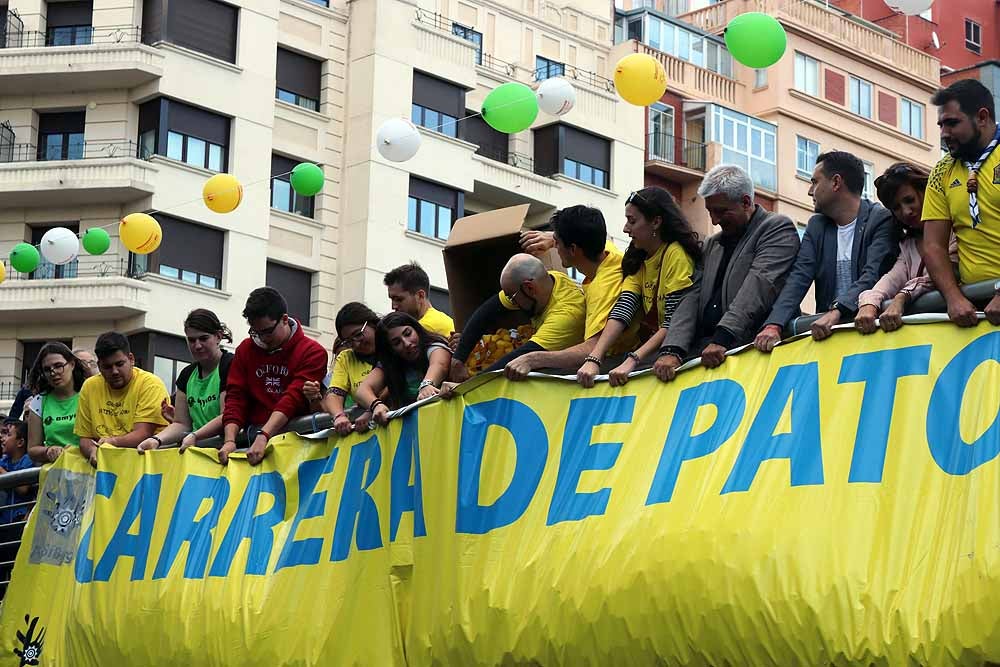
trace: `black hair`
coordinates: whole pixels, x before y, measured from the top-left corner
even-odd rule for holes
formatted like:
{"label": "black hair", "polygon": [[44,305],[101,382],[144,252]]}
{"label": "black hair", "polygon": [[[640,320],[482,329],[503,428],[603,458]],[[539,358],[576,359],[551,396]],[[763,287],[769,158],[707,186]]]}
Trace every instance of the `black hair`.
{"label": "black hair", "polygon": [[98,338],[95,345],[95,356],[100,360],[105,359],[120,351],[126,355],[131,353],[130,345],[127,339],[123,334],[113,331],[101,334]]}
{"label": "black hair", "polygon": [[[650,186],[638,191],[629,197],[627,204],[633,204],[650,223],[657,217],[662,220],[657,232],[661,240],[667,244],[678,242],[695,264],[701,259],[701,245],[697,234],[691,227],[671,194],[666,190],[657,186]],[[640,249],[632,242],[628,247],[622,260],[622,270],[624,277],[638,273],[648,256],[646,252]]]}
{"label": "black hair", "polygon": [[605,247],[607,239],[607,230],[604,216],[599,209],[582,205],[575,205],[558,211],[552,216],[551,225],[555,234],[563,245],[568,246],[574,245],[580,248],[586,258],[596,262],[599,258]]}
{"label": "black hair", "polygon": [[366,323],[370,326],[377,327],[380,317],[366,305],[359,302],[349,302],[342,307],[338,312],[335,319],[335,328],[339,337],[342,333],[342,329],[347,326],[354,325],[362,325]]}
{"label": "black hair", "polygon": [[[925,167],[909,162],[900,162],[889,166],[882,175],[875,179],[874,183],[878,199],[891,212],[895,208],[898,190],[905,185],[911,185],[921,196],[925,192],[929,178],[929,170]],[[898,238],[921,235],[920,231],[904,224],[894,217]]]}
{"label": "black hair", "polygon": [[43,372],[42,367],[43,361],[46,356],[54,354],[61,356],[68,363],[73,363],[74,367],[72,372],[74,391],[79,392],[86,377],[84,365],[72,352],[69,347],[60,342],[48,342],[41,349],[35,359],[29,372],[27,384],[30,390],[36,394],[45,394],[53,390],[48,379],[48,374]]}
{"label": "black hair", "polygon": [[412,316],[401,312],[392,312],[382,318],[378,324],[375,336],[377,360],[385,375],[390,405],[393,409],[398,409],[413,402],[415,397],[409,395],[406,380],[407,364],[395,354],[389,339],[389,330],[403,326],[409,326],[417,333],[420,341],[421,352],[415,363],[416,370],[421,374],[426,373],[429,365],[425,349],[432,343],[437,342],[447,345],[447,341],[442,337],[429,332]]}
{"label": "black hair", "polygon": [[186,330],[188,328],[207,333],[218,335],[224,340],[232,343],[233,339],[231,331],[219,318],[213,311],[199,308],[191,311],[186,318],[183,325]]}
{"label": "black hair", "polygon": [[269,287],[262,287],[254,290],[248,296],[242,315],[247,321],[264,317],[277,322],[287,313],[287,303],[283,296],[276,289]]}
{"label": "black hair", "polygon": [[992,121],[996,119],[994,97],[988,88],[979,81],[974,79],[960,79],[947,87],[938,90],[931,98],[932,104],[941,107],[952,101],[956,101],[962,113],[970,117],[974,117],[980,109],[986,108]]}
{"label": "black hair", "polygon": [[13,420],[5,422],[5,425],[16,429],[16,438],[23,440],[27,445],[28,431],[28,425],[25,421],[19,420]]}
{"label": "black hair", "polygon": [[836,175],[840,175],[847,188],[852,194],[860,196],[863,192],[865,183],[864,165],[858,157],[846,151],[830,151],[817,156],[816,165],[822,165],[823,174],[832,179]]}
{"label": "black hair", "polygon": [[415,294],[420,290],[424,290],[429,296],[430,288],[430,283],[429,278],[425,270],[416,262],[411,263],[400,266],[388,272],[384,278],[384,285],[387,287],[398,284],[402,289],[411,294]]}

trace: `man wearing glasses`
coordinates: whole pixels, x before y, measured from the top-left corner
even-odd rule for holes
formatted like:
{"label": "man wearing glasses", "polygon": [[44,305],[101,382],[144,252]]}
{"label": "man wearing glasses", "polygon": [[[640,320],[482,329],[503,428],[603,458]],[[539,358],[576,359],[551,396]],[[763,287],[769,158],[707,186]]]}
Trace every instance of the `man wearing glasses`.
{"label": "man wearing glasses", "polygon": [[220,462],[226,463],[230,453],[236,449],[236,437],[241,427],[246,428],[249,447],[246,459],[253,465],[259,464],[264,458],[268,440],[283,429],[290,419],[309,413],[309,402],[303,392],[305,382],[317,382],[323,379],[327,368],[328,354],[321,344],[305,335],[299,322],[288,315],[286,301],[279,292],[268,286],[250,292],[243,313],[249,325],[249,337],[238,346],[229,371],[223,420],[224,428],[223,446],[220,450]]}
{"label": "man wearing glasses", "polygon": [[452,362],[452,380],[459,381],[469,376],[464,363],[484,333],[494,329],[505,311],[518,311],[529,318],[535,330],[530,341],[498,360],[488,371],[503,369],[514,359],[532,352],[553,352],[572,348],[584,342],[586,315],[584,294],[579,285],[565,274],[557,271],[547,271],[540,259],[527,254],[517,254],[510,259],[502,271],[500,279],[501,293],[489,299],[476,310],[466,324]]}

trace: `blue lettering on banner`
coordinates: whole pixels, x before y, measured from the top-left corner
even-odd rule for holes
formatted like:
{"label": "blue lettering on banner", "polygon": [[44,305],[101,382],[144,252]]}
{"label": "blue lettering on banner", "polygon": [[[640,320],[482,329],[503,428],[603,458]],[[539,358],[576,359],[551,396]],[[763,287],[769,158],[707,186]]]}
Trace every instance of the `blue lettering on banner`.
{"label": "blue lettering on banner", "polygon": [[[286,493],[284,481],[278,471],[252,475],[214,560],[209,575],[213,577],[225,577],[229,575],[230,569],[237,552],[245,540],[250,539],[250,544],[245,571],[247,575],[265,575],[272,554],[274,539],[274,527],[284,520],[286,501]],[[256,513],[261,495],[266,493],[273,497],[273,505],[268,511],[259,515]]]}
{"label": "blue lettering on banner", "polygon": [[[144,474],[134,488],[126,505],[122,516],[109,543],[95,569],[94,581],[108,581],[120,557],[130,557],[134,560],[130,580],[135,581],[144,579],[162,482],[162,474]],[[134,534],[130,531],[137,518],[139,522],[138,533]]]}
{"label": "blue lettering on banner", "polygon": [[[213,478],[195,475],[187,475],[176,502],[167,533],[153,576],[153,580],[166,578],[184,542],[189,542],[187,559],[184,569],[184,577],[188,579],[204,578],[211,549],[213,532],[217,525],[221,511],[229,497],[230,487],[228,479],[224,477]],[[205,499],[212,501],[211,509],[199,520],[194,520]]]}
{"label": "blue lettering on banner", "polygon": [[321,516],[325,513],[327,494],[326,490],[315,494],[315,488],[321,476],[328,474],[333,470],[339,450],[335,448],[327,458],[304,461],[299,465],[297,473],[299,492],[298,508],[276,566],[275,571],[292,566],[318,564],[322,550],[323,538],[309,538],[295,541],[295,537],[299,524],[304,520]]}
{"label": "blue lettering on banner", "polygon": [[852,483],[878,483],[882,481],[890,428],[895,402],[898,380],[903,377],[928,374],[931,345],[924,345],[852,355],[843,359],[838,384],[864,382],[865,384],[854,449],[848,481]]}
{"label": "blue lettering on banner", "polygon": [[[512,523],[522,516],[531,502],[543,474],[548,454],[548,439],[544,425],[536,413],[523,403],[507,398],[498,399],[465,407],[460,442],[458,473],[456,533],[483,534]],[[492,505],[479,505],[479,499],[482,465],[488,433],[491,426],[503,428],[510,432],[516,449],[516,461],[513,476],[508,486]]]}
{"label": "blue lettering on banner", "polygon": [[[646,506],[671,501],[682,464],[686,461],[710,455],[733,436],[742,420],[746,403],[745,392],[741,385],[733,380],[723,379],[702,383],[681,392],[647,499]],[[692,433],[699,407],[713,405],[717,412],[715,420],[706,430],[696,435]]]}
{"label": "blue lettering on banner", "polygon": [[[391,469],[390,510],[390,542],[395,541],[401,517],[405,512],[413,512],[413,537],[426,537],[426,530],[423,506],[422,483],[419,444],[418,411],[413,410],[404,417],[402,429],[393,458]],[[414,483],[410,485],[411,470]]]}
{"label": "blue lettering on banner", "polygon": [[356,528],[356,546],[359,551],[376,549],[383,546],[381,537],[378,508],[368,490],[377,477],[381,467],[381,448],[378,438],[373,435],[367,440],[352,446],[349,463],[335,526],[330,561],[342,561],[348,557]]}
{"label": "blue lettering on banner", "polygon": [[[933,459],[944,472],[953,475],[964,475],[995,458],[1000,452],[1000,420],[996,414],[990,426],[973,443],[966,443],[962,437],[960,427],[960,418],[963,399],[968,382],[973,373],[983,362],[1000,362],[1000,332],[991,332],[975,340],[959,352],[947,365],[938,378],[932,392],[927,412],[926,429],[928,446]],[[992,407],[996,399],[995,386],[991,395],[972,397],[974,402]]]}
{"label": "blue lettering on banner", "polygon": [[[819,392],[818,363],[811,362],[806,364],[786,366],[779,369],[750,428],[745,441],[721,493],[748,491],[763,461],[777,459],[790,459],[791,486],[824,484],[819,411]],[[775,431],[786,405],[791,402],[791,432],[774,435]]]}
{"label": "blue lettering on banner", "polygon": [[[86,529],[77,550],[74,569],[75,580],[79,583],[90,583],[93,578],[94,564],[88,553],[90,548],[94,523],[93,519]],[[117,474],[105,471],[97,471],[95,479],[95,495],[110,499],[117,481]],[[96,516],[96,506],[94,512]]]}
{"label": "blue lettering on banner", "polygon": [[582,472],[590,470],[609,470],[614,466],[622,447],[622,442],[604,443],[591,443],[593,428],[603,424],[626,424],[631,422],[636,400],[635,396],[608,398],[585,398],[571,400],[565,427],[558,474],[548,513],[547,525],[553,525],[560,522],[580,520],[588,516],[605,514],[612,489],[606,487],[594,492],[586,493],[576,492]]}

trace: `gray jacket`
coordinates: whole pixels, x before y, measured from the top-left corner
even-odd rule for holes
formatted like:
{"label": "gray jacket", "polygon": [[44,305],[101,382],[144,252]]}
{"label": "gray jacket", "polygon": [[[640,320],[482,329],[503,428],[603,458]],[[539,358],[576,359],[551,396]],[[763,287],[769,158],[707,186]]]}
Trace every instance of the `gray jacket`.
{"label": "gray jacket", "polygon": [[879,204],[862,199],[857,218],[851,257],[851,285],[844,294],[836,294],[837,226],[834,221],[822,214],[814,215],[808,222],[794,266],[781,293],[765,323],[778,325],[783,328],[800,313],[799,306],[814,281],[817,313],[829,312],[834,302],[839,302],[847,311],[857,311],[860,293],[871,288],[893,265],[898,254],[898,246],[892,214]]}
{"label": "gray jacket", "polygon": [[[783,214],[771,213],[758,205],[732,255],[722,282],[722,306],[724,313],[718,325],[733,335],[735,346],[750,342],[762,326],[783,286],[796,257],[800,244],[796,228],[791,219]],[[704,244],[704,269],[675,312],[663,346],[679,348],[686,354],[699,354],[706,341],[698,341],[702,316],[710,300],[725,249],[718,243],[722,233],[709,237]]]}

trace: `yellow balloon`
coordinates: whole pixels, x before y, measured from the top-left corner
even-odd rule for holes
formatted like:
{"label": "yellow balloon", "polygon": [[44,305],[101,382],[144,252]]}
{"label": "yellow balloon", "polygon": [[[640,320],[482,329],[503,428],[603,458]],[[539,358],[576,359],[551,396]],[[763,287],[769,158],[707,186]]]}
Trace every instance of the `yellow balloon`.
{"label": "yellow balloon", "polygon": [[154,252],[160,245],[162,238],[162,233],[160,225],[152,216],[142,213],[133,213],[122,219],[119,226],[119,235],[124,246],[130,251],[136,254],[144,255]]}
{"label": "yellow balloon", "polygon": [[231,212],[237,208],[241,202],[243,194],[243,187],[235,177],[229,174],[218,174],[208,179],[203,188],[203,199],[206,206],[214,212],[223,214]]}
{"label": "yellow balloon", "polygon": [[0,262],[0,283],[1,283],[5,280],[6,276],[6,268],[2,262]]}
{"label": "yellow balloon", "polygon": [[617,64],[614,76],[614,81],[618,94],[626,101],[637,106],[647,106],[659,101],[666,89],[666,73],[661,63],[655,58],[647,54],[636,53],[624,57]]}

